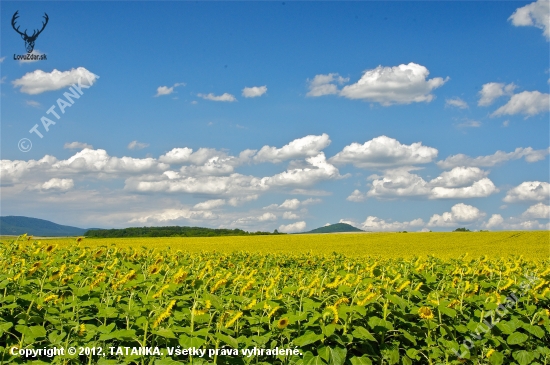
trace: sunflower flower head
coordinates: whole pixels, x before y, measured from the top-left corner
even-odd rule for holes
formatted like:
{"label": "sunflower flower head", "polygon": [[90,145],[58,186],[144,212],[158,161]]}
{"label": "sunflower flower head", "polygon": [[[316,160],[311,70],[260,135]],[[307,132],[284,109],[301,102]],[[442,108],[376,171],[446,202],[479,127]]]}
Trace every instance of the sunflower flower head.
{"label": "sunflower flower head", "polygon": [[283,329],[287,327],[289,323],[289,319],[286,317],[279,319],[277,323],[277,328],[279,329]]}
{"label": "sunflower flower head", "polygon": [[433,313],[429,307],[424,306],[420,308],[419,307],[418,314],[422,319],[432,319],[434,318],[434,314]]}

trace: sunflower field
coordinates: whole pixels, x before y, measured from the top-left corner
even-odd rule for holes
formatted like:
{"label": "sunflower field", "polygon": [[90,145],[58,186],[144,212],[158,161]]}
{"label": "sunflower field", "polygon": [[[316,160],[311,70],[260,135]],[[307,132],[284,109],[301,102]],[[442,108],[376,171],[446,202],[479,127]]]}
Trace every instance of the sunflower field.
{"label": "sunflower field", "polygon": [[[219,252],[189,252],[168,248],[88,246],[76,240],[70,245],[63,246],[21,238],[0,242],[0,364],[24,363],[29,364],[315,364],[353,365],[368,364],[550,364],[550,260],[546,259],[470,257],[466,255],[456,258],[421,257],[393,258],[346,255],[336,252],[322,254],[290,253],[263,253],[247,251]],[[62,353],[51,355],[50,349],[62,349]]]}

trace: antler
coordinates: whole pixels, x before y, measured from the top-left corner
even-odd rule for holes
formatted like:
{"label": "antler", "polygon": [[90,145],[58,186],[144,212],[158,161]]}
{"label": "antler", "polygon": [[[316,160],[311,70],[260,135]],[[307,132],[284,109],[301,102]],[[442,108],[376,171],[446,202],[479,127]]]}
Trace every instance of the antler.
{"label": "antler", "polygon": [[16,29],[16,20],[19,16],[18,15],[18,11],[16,11],[13,16],[12,19],[11,23],[14,30],[18,33],[23,36],[27,36],[26,31],[25,29],[25,33],[20,32],[19,29],[19,25]]}
{"label": "antler", "polygon": [[44,18],[45,18],[45,22],[43,22],[43,26],[41,30],[37,32],[37,30],[34,31],[32,36],[30,37],[36,37],[43,31],[46,26],[48,22],[49,18],[47,14],[48,13],[45,13]]}

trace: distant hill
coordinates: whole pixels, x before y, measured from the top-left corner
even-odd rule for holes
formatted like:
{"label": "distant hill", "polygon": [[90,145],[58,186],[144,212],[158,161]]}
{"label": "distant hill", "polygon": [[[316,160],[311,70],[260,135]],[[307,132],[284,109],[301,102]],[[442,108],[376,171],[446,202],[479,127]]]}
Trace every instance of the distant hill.
{"label": "distant hill", "polygon": [[27,233],[28,235],[41,236],[82,236],[88,230],[70,226],[60,225],[47,220],[40,219],[21,216],[2,216],[0,219],[0,235],[19,235]]}
{"label": "distant hill", "polygon": [[364,232],[364,231],[348,224],[344,223],[338,223],[326,226],[315,229],[308,232],[303,232],[306,233],[329,233],[350,232]]}

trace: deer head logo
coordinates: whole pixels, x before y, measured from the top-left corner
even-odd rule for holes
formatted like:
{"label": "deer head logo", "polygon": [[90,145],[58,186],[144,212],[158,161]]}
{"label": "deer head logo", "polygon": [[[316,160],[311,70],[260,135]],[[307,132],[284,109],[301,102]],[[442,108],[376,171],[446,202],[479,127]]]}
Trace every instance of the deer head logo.
{"label": "deer head logo", "polygon": [[29,36],[26,29],[23,33],[19,30],[19,26],[16,27],[16,21],[18,17],[18,10],[13,15],[11,23],[14,30],[21,35],[22,39],[25,41],[25,45],[27,53],[31,53],[34,48],[35,42],[39,34],[43,31],[47,24],[49,19],[48,15],[45,13],[44,17],[45,21],[42,24],[42,29],[38,30],[34,30],[33,34]]}

